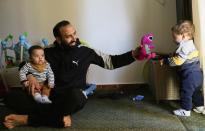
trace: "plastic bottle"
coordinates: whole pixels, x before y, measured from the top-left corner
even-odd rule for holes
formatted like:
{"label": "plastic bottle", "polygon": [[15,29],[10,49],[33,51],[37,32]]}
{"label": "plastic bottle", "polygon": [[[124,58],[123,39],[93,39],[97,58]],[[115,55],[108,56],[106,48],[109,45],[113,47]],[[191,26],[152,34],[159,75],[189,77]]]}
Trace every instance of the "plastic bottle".
{"label": "plastic bottle", "polygon": [[138,96],[135,96],[131,99],[134,101],[139,101],[143,100],[144,96],[140,95],[136,95]]}

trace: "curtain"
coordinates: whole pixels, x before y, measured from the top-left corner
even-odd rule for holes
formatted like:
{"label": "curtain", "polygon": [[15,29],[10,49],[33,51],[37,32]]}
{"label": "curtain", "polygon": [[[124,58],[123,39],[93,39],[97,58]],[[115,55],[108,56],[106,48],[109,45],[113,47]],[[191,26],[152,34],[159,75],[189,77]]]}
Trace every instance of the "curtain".
{"label": "curtain", "polygon": [[176,4],[177,14],[177,21],[182,20],[192,20],[192,0],[176,0]]}
{"label": "curtain", "polygon": [[[195,35],[194,40],[196,45],[200,52],[200,57],[201,67],[204,73],[204,77],[205,75],[205,24],[204,26],[205,20],[205,7],[202,5],[205,5],[205,1],[203,0],[192,0],[193,19],[193,23],[195,24]],[[204,80],[203,87],[204,97],[205,99],[205,78]]]}

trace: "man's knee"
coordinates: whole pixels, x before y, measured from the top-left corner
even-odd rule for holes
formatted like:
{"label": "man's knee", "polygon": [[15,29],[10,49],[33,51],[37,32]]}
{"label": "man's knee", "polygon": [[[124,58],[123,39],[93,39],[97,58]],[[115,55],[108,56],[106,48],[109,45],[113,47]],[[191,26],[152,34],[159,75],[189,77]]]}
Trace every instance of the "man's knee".
{"label": "man's knee", "polygon": [[83,107],[87,101],[86,97],[84,95],[81,90],[77,89],[74,89],[73,92],[75,98],[76,104],[77,102],[79,107]]}
{"label": "man's knee", "polygon": [[19,103],[17,102],[19,98],[20,100],[25,94],[21,91],[23,90],[18,89],[14,89],[14,90],[9,91],[4,98],[4,103],[7,105],[9,105],[13,103],[15,103],[13,104]]}
{"label": "man's knee", "polygon": [[9,91],[7,95],[6,95],[4,99],[4,104],[5,102],[6,106],[19,113],[31,112],[29,111],[33,110],[34,102],[31,96],[30,97],[27,93],[20,89],[14,89],[10,91]]}
{"label": "man's knee", "polygon": [[77,89],[75,89],[73,90],[73,94],[74,102],[73,100],[74,104],[75,102],[76,108],[74,112],[78,112],[77,111],[82,109],[86,103],[87,101],[87,100],[81,90]]}

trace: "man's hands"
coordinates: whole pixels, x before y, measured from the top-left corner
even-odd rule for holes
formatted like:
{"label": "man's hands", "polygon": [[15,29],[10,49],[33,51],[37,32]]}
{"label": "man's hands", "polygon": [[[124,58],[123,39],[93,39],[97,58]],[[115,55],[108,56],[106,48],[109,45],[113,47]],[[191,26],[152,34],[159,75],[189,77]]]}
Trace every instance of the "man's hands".
{"label": "man's hands", "polygon": [[138,47],[134,50],[132,50],[132,55],[134,59],[137,59],[140,53],[140,49],[141,47],[140,46]]}
{"label": "man's hands", "polygon": [[40,91],[40,87],[39,83],[35,77],[30,74],[30,75],[27,76],[27,81],[28,79],[27,83],[28,81],[28,86],[26,86],[26,89],[30,95],[31,94],[33,96],[34,96],[34,92],[35,90]]}
{"label": "man's hands", "polygon": [[29,81],[24,81],[23,84],[24,87],[28,87],[29,85]]}

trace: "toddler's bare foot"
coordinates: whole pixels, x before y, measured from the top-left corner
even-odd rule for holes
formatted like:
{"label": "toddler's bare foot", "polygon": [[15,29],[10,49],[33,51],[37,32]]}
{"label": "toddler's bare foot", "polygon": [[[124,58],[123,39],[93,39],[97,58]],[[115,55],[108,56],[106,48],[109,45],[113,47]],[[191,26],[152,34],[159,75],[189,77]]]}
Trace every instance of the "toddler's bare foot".
{"label": "toddler's bare foot", "polygon": [[28,116],[27,115],[23,115],[9,114],[11,115],[7,115],[5,118],[4,122],[4,126],[8,128],[9,129],[11,129],[17,126],[26,125],[27,124]]}
{"label": "toddler's bare foot", "polygon": [[64,127],[70,127],[72,122],[71,121],[71,116],[69,115],[65,116],[64,116],[63,120],[64,124]]}

